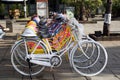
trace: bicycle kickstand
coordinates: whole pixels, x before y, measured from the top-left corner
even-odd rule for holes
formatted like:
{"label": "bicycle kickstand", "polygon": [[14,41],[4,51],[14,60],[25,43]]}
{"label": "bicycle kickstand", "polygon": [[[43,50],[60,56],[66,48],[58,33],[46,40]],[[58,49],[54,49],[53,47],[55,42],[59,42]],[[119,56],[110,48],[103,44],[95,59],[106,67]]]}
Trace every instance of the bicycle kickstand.
{"label": "bicycle kickstand", "polygon": [[30,79],[31,80],[32,80],[31,70],[32,72],[31,66],[30,59],[27,59],[28,64],[29,68],[29,72],[30,76],[29,75]]}

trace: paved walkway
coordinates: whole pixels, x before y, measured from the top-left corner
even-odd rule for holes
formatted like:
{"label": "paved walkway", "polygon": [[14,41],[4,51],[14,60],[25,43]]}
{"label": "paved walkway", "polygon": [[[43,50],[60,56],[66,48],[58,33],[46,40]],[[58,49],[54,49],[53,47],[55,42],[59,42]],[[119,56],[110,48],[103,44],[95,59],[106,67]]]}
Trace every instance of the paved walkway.
{"label": "paved walkway", "polygon": [[107,66],[103,72],[99,75],[92,77],[90,78],[93,80],[120,80],[120,41],[100,41],[100,42],[106,49],[108,53],[108,62]]}

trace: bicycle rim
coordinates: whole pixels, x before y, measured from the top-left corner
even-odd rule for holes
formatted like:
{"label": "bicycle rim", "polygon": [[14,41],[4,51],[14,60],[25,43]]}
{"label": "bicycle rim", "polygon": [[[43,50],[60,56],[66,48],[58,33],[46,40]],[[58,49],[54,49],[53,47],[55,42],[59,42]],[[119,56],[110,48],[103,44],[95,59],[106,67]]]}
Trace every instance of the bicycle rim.
{"label": "bicycle rim", "polygon": [[[73,52],[71,59],[72,66],[75,70],[77,72],[82,75],[87,76],[94,76],[102,72],[107,64],[108,56],[106,51],[104,47],[100,44],[96,42],[92,41],[86,41],[80,44],[81,48],[77,45],[75,46],[72,52]],[[83,48],[86,48],[86,47],[83,46],[85,45],[87,44],[87,50]],[[84,51],[86,55],[83,54]],[[78,51],[79,48],[79,53]],[[85,56],[87,55],[88,57]],[[76,57],[77,56],[79,57]]]}

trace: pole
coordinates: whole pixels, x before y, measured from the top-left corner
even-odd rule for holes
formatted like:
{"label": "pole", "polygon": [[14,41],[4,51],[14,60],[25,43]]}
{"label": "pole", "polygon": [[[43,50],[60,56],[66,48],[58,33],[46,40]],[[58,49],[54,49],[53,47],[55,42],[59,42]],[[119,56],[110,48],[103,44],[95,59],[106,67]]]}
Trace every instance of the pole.
{"label": "pole", "polygon": [[24,0],[24,17],[27,18],[26,9],[26,0]]}
{"label": "pole", "polygon": [[104,36],[110,36],[110,29],[111,17],[112,5],[112,0],[107,0],[106,10],[104,20],[103,33]]}

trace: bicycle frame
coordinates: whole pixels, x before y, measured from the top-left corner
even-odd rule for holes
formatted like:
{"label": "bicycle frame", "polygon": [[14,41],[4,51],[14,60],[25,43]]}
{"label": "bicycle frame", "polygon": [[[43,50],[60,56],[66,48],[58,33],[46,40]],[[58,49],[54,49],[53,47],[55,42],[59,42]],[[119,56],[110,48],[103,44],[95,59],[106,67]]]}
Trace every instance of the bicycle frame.
{"label": "bicycle frame", "polygon": [[[74,31],[78,29],[76,28],[75,30],[75,28],[70,32],[71,34],[71,35],[69,39],[69,40],[66,41],[67,45],[63,48],[58,51],[54,52],[53,51],[49,42],[47,38],[42,40],[40,39],[37,44],[34,48],[32,52],[29,54],[28,51],[27,44],[25,38],[23,39],[25,44],[26,52],[27,53],[26,58],[32,59],[30,61],[33,63],[37,64],[52,67],[50,66],[54,66],[52,65],[48,62],[49,60],[50,59],[54,56],[56,56],[60,58],[61,61],[61,57],[71,48],[75,46],[75,44],[77,44],[80,39],[78,40],[77,41],[78,37],[76,37],[77,35],[75,32],[77,31]],[[34,54],[34,53],[39,45],[39,44],[43,44],[45,47],[47,51],[47,53],[41,54]],[[40,61],[35,61],[38,60]],[[73,40],[74,38],[74,42]]]}

